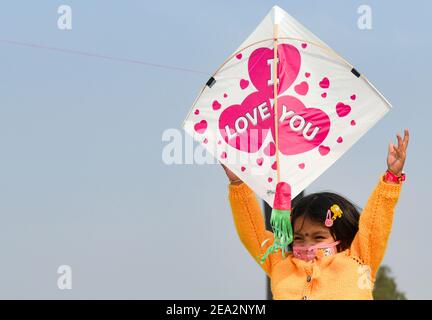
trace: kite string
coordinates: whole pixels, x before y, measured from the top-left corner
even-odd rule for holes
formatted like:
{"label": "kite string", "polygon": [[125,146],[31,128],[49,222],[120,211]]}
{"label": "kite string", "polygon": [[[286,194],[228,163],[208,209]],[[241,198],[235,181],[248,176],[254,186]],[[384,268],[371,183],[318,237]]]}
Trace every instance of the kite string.
{"label": "kite string", "polygon": [[191,69],[189,68],[174,66],[159,64],[134,59],[117,57],[94,53],[57,47],[50,46],[34,43],[25,42],[5,39],[0,39],[0,43],[11,45],[31,48],[38,49],[42,49],[49,50],[55,52],[77,55],[101,59],[114,61],[126,63],[144,65],[150,67],[184,72],[209,75],[209,73],[204,71]]}
{"label": "kite string", "polygon": [[278,118],[279,120],[278,113],[278,24],[274,24],[274,45],[273,74],[273,78],[274,100],[275,124],[275,134],[276,154],[277,176],[277,183],[281,182],[280,181],[280,175],[279,152],[279,138],[278,129],[279,123]]}

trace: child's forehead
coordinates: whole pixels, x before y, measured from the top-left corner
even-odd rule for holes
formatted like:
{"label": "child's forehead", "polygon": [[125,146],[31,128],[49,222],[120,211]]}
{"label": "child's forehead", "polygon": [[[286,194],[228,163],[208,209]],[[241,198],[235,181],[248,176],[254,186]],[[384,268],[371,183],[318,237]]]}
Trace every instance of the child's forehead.
{"label": "child's forehead", "polygon": [[324,225],[324,223],[317,222],[307,218],[305,219],[302,215],[302,217],[297,218],[294,224],[294,231],[298,233],[307,233],[311,234],[320,232],[329,233],[329,228]]}

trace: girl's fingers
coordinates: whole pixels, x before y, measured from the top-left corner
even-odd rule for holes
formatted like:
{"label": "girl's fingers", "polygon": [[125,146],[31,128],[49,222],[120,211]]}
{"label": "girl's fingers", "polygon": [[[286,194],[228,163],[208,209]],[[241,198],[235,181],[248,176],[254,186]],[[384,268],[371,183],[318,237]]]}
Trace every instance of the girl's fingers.
{"label": "girl's fingers", "polygon": [[397,135],[398,144],[397,148],[401,148],[403,145],[402,137],[398,134]]}
{"label": "girl's fingers", "polygon": [[399,148],[395,148],[395,152],[396,152],[398,158],[402,158],[402,160],[405,156],[403,150],[402,150]]}
{"label": "girl's fingers", "polygon": [[403,143],[404,149],[406,149],[408,145],[409,141],[409,133],[408,129],[405,129],[404,132],[404,136]]}
{"label": "girl's fingers", "polygon": [[388,149],[389,154],[396,156],[398,158],[403,158],[405,157],[404,150],[403,148],[399,148],[395,146],[391,141],[389,145],[389,151]]}
{"label": "girl's fingers", "polygon": [[389,145],[389,149],[388,150],[389,154],[393,153],[394,146],[392,142],[390,142]]}
{"label": "girl's fingers", "polygon": [[224,170],[226,174],[230,174],[230,171],[224,164],[220,163]]}

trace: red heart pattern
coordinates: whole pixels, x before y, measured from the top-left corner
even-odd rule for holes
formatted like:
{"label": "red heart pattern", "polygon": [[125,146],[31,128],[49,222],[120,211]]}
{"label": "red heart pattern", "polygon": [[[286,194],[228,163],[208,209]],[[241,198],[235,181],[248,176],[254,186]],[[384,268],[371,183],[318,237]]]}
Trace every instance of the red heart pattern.
{"label": "red heart pattern", "polygon": [[[267,97],[272,98],[273,96],[273,80],[272,73],[274,53],[273,49],[267,48],[258,48],[251,53],[248,63],[248,70],[251,81],[257,90],[264,93]],[[280,94],[289,88],[296,79],[300,69],[301,57],[299,52],[296,47],[288,44],[280,44],[278,47],[278,55],[279,61],[277,66],[279,77],[278,93]]]}
{"label": "red heart pattern", "polygon": [[[306,108],[300,100],[291,96],[283,96],[278,99],[278,116],[281,121],[284,115],[292,110],[292,117],[286,117],[280,122],[278,131],[279,135],[279,151],[285,155],[292,155],[306,152],[320,145],[327,136],[330,128],[330,119],[326,113],[319,109],[315,108]],[[275,136],[275,127],[272,122],[272,132],[274,138]]]}
{"label": "red heart pattern", "polygon": [[[273,98],[273,63],[274,53],[272,48],[259,48],[254,50],[247,60],[249,79],[240,79],[239,86],[243,90],[252,85],[257,90],[250,94],[239,104],[234,104],[224,109],[219,117],[219,130],[226,143],[239,150],[250,153],[254,153],[261,149],[270,131],[273,140],[267,144],[263,151],[266,156],[271,157],[275,155],[275,108],[270,102]],[[301,59],[300,51],[294,46],[289,44],[279,44],[278,49],[278,60],[277,71],[279,76],[278,83],[279,151],[285,155],[293,155],[306,152],[318,147],[319,152],[323,157],[331,151],[330,147],[322,145],[330,130],[331,124],[329,116],[322,109],[306,107],[301,100],[292,96],[282,94],[296,81],[300,71]],[[339,117],[346,117],[351,111],[351,106],[340,102],[336,105],[336,112]],[[302,81],[294,87],[294,91],[301,96],[305,96],[309,90],[309,85],[307,81]],[[195,131],[201,134],[207,129],[207,123],[204,119],[194,125]],[[328,77],[323,77],[319,83],[320,88],[329,89],[330,81]],[[212,106],[213,110],[218,110],[222,107],[218,101],[214,101]],[[263,165],[265,158],[259,158],[255,161],[259,166]],[[239,61],[244,56],[240,53],[235,56]],[[356,94],[349,97],[352,101],[356,99]],[[311,73],[306,72],[304,77],[309,78]],[[327,93],[323,92],[320,97],[326,98]],[[276,170],[276,161],[271,167]],[[298,167],[304,169],[304,162]],[[222,157],[227,157],[226,153],[222,153]],[[341,143],[342,137],[336,142]],[[354,119],[350,125],[355,125]],[[225,92],[224,97],[228,97]],[[242,171],[246,170],[242,166]]]}

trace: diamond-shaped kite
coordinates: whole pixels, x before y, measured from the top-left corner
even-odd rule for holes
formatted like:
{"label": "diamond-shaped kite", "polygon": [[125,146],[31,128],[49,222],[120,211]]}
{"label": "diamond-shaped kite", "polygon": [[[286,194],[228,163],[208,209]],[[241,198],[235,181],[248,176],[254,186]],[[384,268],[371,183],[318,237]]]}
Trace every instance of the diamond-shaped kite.
{"label": "diamond-shaped kite", "polygon": [[[279,7],[275,6],[254,31],[211,77],[201,91],[193,105],[183,125],[184,129],[206,148],[209,152],[232,171],[273,208],[271,223],[274,231],[274,243],[268,253],[285,248],[292,240],[292,230],[289,221],[291,200],[326,170],[380,119],[392,108],[389,103],[360,72],[317,37]],[[279,193],[275,200],[276,188]]]}

